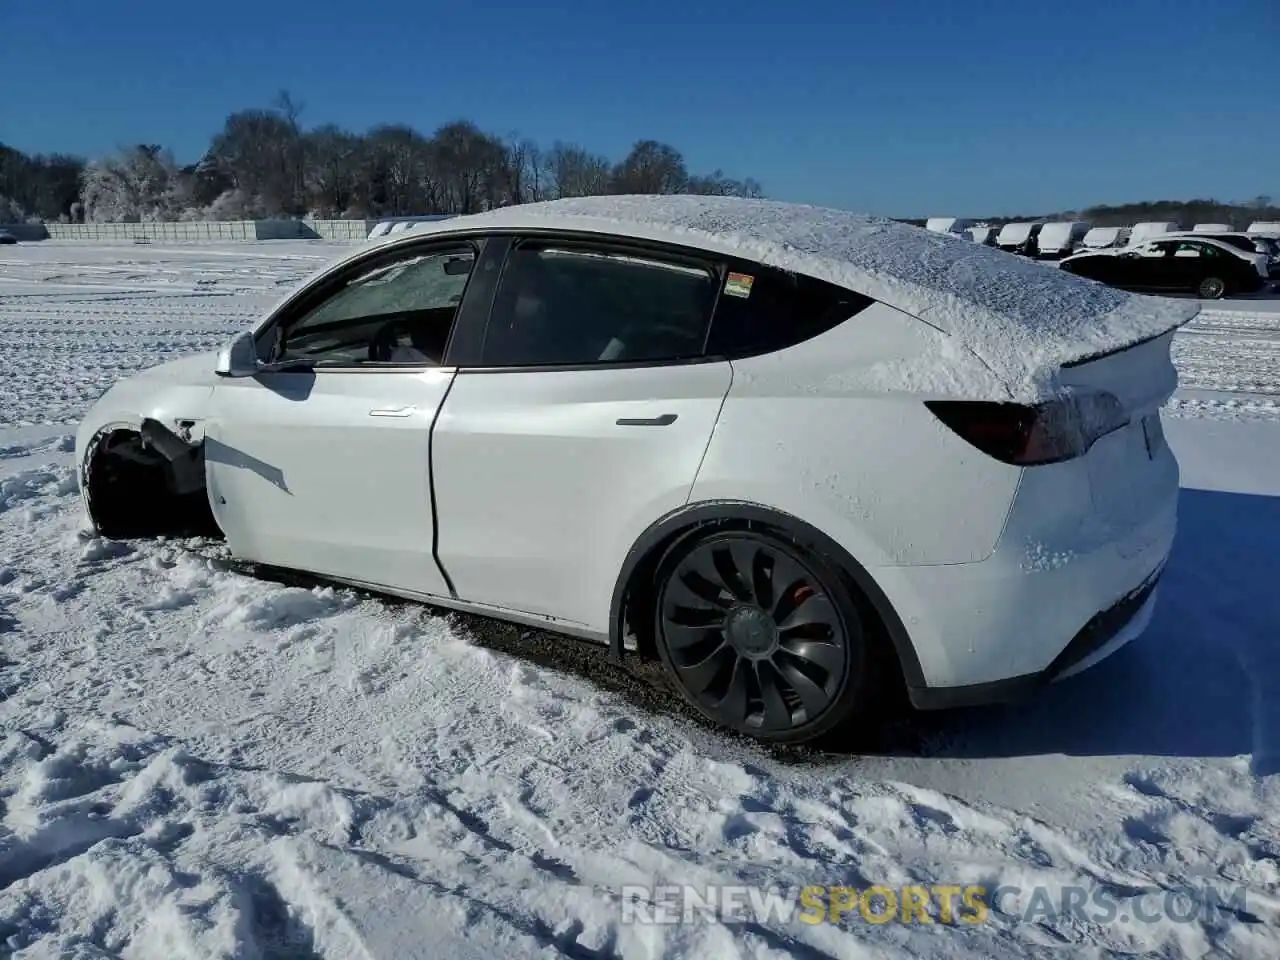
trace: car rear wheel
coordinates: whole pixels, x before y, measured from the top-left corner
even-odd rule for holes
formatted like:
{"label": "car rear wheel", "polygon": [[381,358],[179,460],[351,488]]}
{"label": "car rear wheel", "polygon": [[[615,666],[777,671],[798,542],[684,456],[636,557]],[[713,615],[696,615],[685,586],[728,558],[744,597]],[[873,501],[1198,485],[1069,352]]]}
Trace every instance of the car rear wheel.
{"label": "car rear wheel", "polygon": [[1215,277],[1207,277],[1200,282],[1198,289],[1199,296],[1204,299],[1218,299],[1223,297],[1226,293],[1226,284],[1221,278]]}
{"label": "car rear wheel", "polygon": [[849,719],[865,705],[868,676],[867,646],[859,611],[838,569],[790,540],[764,532],[726,531],[677,542],[658,565],[655,637],[659,655],[682,694],[704,717],[762,741],[794,743],[816,737]]}

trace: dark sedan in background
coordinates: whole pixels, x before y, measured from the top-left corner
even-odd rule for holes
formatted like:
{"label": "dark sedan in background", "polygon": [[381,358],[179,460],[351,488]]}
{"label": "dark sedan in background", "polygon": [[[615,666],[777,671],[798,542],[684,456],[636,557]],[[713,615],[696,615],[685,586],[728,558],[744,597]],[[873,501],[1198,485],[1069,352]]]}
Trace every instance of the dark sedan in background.
{"label": "dark sedan in background", "polygon": [[1247,251],[1216,239],[1177,237],[1148,241],[1133,247],[1078,254],[1061,261],[1060,267],[1074,274],[1128,290],[1161,293],[1191,293],[1205,299],[1217,299],[1225,296],[1255,292],[1272,284],[1266,255]]}

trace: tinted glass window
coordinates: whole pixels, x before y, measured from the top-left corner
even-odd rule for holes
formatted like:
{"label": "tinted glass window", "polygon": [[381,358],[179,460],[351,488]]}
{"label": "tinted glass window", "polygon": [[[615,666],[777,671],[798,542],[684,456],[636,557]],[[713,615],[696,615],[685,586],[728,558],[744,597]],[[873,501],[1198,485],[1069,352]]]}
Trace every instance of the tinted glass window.
{"label": "tinted glass window", "polygon": [[1249,253],[1256,253],[1256,244],[1248,238],[1236,236],[1220,236],[1213,237],[1216,241],[1233,247]]}
{"label": "tinted glass window", "polygon": [[476,256],[470,247],[406,254],[390,262],[379,263],[353,275],[325,299],[306,310],[298,319],[285,323],[274,359],[308,359],[348,362],[440,363],[452,324]]}
{"label": "tinted glass window", "polygon": [[707,348],[709,354],[733,358],[779,350],[804,341],[832,328],[874,302],[871,298],[816,279],[779,270],[744,264],[728,274],[716,311]]}
{"label": "tinted glass window", "polygon": [[709,269],[644,254],[625,253],[583,246],[522,243],[512,250],[503,271],[482,352],[484,366],[512,366],[655,362],[700,357],[715,296],[715,282]]}

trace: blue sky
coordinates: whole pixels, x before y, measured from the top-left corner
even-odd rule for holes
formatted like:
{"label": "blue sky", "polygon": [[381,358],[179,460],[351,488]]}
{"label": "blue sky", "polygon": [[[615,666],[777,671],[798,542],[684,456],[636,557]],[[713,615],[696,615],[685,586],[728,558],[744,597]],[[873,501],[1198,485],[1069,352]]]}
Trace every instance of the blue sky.
{"label": "blue sky", "polygon": [[453,118],[468,117],[490,132],[574,141],[616,159],[642,136],[667,141],[683,151],[691,169],[757,177],[770,197],[903,216],[1045,212],[1094,203],[1163,198],[1280,196],[1280,0],[879,0],[598,0],[438,2],[423,0],[226,0],[199,3],[146,0],[0,0],[0,140],[24,150],[96,155],[133,142],[164,142],[184,163],[197,159],[229,111],[268,104],[281,87],[303,102],[306,125],[334,122],[359,131],[386,121],[404,121],[426,132]]}

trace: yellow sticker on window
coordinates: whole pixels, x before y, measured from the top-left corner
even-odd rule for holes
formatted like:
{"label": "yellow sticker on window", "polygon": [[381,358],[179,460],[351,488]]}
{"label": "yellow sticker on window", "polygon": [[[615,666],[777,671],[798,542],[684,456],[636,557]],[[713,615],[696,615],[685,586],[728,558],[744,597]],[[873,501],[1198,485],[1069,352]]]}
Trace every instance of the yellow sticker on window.
{"label": "yellow sticker on window", "polygon": [[754,279],[752,275],[730,272],[727,277],[724,289],[724,294],[732,296],[746,298],[750,295]]}

